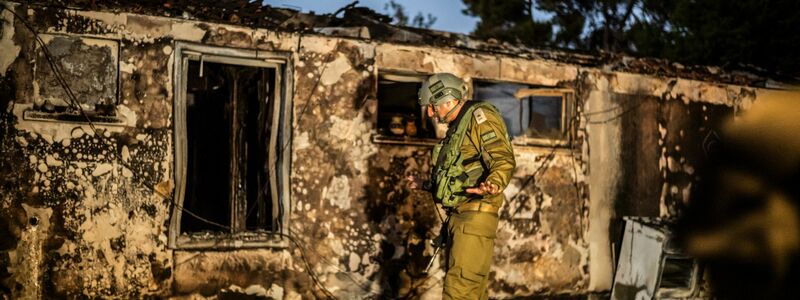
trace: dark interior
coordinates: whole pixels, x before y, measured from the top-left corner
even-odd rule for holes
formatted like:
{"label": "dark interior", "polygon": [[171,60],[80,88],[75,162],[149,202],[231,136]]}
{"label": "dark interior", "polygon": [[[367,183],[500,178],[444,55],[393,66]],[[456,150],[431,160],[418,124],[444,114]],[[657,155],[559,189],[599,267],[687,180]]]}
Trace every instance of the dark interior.
{"label": "dark interior", "polygon": [[673,288],[688,289],[692,287],[694,268],[694,260],[690,258],[672,257],[667,256],[665,259],[661,275],[660,288]]}
{"label": "dark interior", "polygon": [[[189,61],[187,80],[186,114],[188,152],[184,208],[202,218],[232,228],[227,229],[202,220],[189,213],[184,213],[181,222],[181,233],[204,232],[237,232],[243,229],[257,229],[270,230],[272,226],[272,205],[270,200],[268,154],[271,119],[272,86],[275,76],[275,69],[230,65],[205,62],[201,65],[199,61]],[[232,217],[240,221],[234,223]]]}
{"label": "dark interior", "polygon": [[378,132],[383,135],[388,136],[408,136],[407,131],[400,135],[392,133],[389,128],[393,117],[401,117],[403,126],[412,120],[417,130],[416,134],[409,137],[424,138],[436,138],[435,130],[422,107],[418,104],[418,91],[421,86],[421,82],[399,82],[381,78],[379,82],[377,93],[378,101]]}

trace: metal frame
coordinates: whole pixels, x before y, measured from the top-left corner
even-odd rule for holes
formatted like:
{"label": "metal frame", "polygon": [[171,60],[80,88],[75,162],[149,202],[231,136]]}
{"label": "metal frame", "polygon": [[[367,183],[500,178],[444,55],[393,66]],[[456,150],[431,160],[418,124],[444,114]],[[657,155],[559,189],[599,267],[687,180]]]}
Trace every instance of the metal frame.
{"label": "metal frame", "polygon": [[525,136],[518,137],[513,143],[513,144],[521,146],[568,146],[570,143],[573,137],[574,128],[570,129],[569,122],[571,122],[574,111],[574,91],[570,89],[555,89],[544,88],[540,89],[535,89],[536,93],[530,95],[527,97],[548,96],[560,96],[562,101],[561,122],[561,130],[564,138],[555,139],[539,138],[533,138]]}
{"label": "metal frame", "polygon": [[[683,298],[690,298],[697,295],[699,292],[698,281],[698,276],[701,276],[698,262],[694,258],[687,256],[678,254],[674,254],[664,251],[661,255],[657,281],[655,287],[655,297],[660,299]],[[661,286],[664,273],[664,268],[666,264],[666,260],[670,257],[677,258],[690,259],[693,261],[692,266],[690,282],[688,289],[678,288],[662,288]]]}
{"label": "metal frame", "polygon": [[[644,291],[653,299],[707,299],[708,295],[700,282],[704,272],[702,267],[695,258],[688,256],[673,245],[674,234],[670,227],[674,225],[667,219],[660,218],[623,216],[625,223],[621,244],[620,258],[615,260],[615,270],[611,293],[611,299],[627,299],[630,295],[625,292],[630,287],[635,287],[637,292]],[[666,258],[692,259],[690,286],[683,288],[661,288]],[[616,289],[621,289],[619,294]]]}
{"label": "metal frame", "polygon": [[[561,131],[565,134],[563,138],[556,139],[538,138],[532,138],[525,136],[520,136],[513,139],[512,144],[515,146],[528,146],[535,147],[539,146],[552,147],[569,147],[574,136],[575,128],[570,128],[569,124],[575,112],[575,93],[574,89],[564,88],[533,87],[529,89],[537,91],[526,97],[545,96],[562,96]],[[477,78],[473,77],[470,86],[470,98],[474,100],[475,87],[476,81],[496,83],[506,83],[530,85],[530,83],[511,81],[506,81],[491,79]]]}
{"label": "metal frame", "polygon": [[[291,53],[284,53],[251,49],[238,49],[204,45],[187,42],[175,41],[174,46],[173,86],[174,94],[173,112],[174,120],[174,167],[176,187],[173,200],[175,204],[171,213],[168,238],[168,247],[182,249],[278,247],[288,247],[288,241],[279,236],[289,234],[283,230],[289,226],[289,217],[291,210],[291,204],[289,184],[290,179],[291,147],[292,134],[291,125],[292,120],[293,73]],[[269,177],[273,209],[273,231],[261,233],[246,231],[235,234],[225,234],[213,235],[210,239],[200,240],[180,235],[180,226],[186,187],[187,155],[186,93],[188,66],[189,60],[198,60],[225,64],[276,69],[275,100],[273,104],[272,130],[270,134],[268,162],[274,168]]]}

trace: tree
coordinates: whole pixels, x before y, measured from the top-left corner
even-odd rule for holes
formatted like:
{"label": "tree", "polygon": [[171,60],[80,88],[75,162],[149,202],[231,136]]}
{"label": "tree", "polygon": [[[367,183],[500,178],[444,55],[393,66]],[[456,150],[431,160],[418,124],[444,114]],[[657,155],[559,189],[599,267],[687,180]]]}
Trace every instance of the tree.
{"label": "tree", "polygon": [[436,22],[437,18],[431,14],[423,15],[422,12],[418,12],[409,23],[409,19],[404,7],[400,4],[392,0],[390,0],[384,7],[385,10],[391,10],[394,25],[403,26],[407,26],[428,29]]}
{"label": "tree", "polygon": [[[796,55],[796,49],[800,48],[800,1],[788,0],[676,0],[672,1],[654,0],[526,0],[463,0],[467,7],[464,13],[481,18],[473,34],[481,38],[491,38],[533,46],[568,48],[577,50],[619,52],[637,56],[646,56],[664,58],[688,64],[715,65],[727,66],[745,64],[751,64],[773,71],[779,71],[800,76],[800,55]],[[533,20],[533,8],[553,16],[547,20]]]}
{"label": "tree", "polygon": [[480,0],[463,0],[467,7],[463,12],[469,15],[480,17],[481,18],[472,34],[480,38],[493,38],[498,40],[524,44],[530,46],[540,45],[549,43],[552,37],[552,25],[548,22],[535,20],[533,15],[534,5],[533,0],[514,0],[502,1]]}
{"label": "tree", "polygon": [[739,0],[735,1],[713,0],[694,1],[682,0],[677,3],[667,16],[671,25],[667,31],[670,44],[652,54],[663,53],[663,57],[695,63],[705,63],[719,65],[724,65],[740,63],[751,64],[774,71],[781,71],[800,76],[800,55],[796,54],[800,46],[800,1],[788,0]]}
{"label": "tree", "polygon": [[602,50],[612,52],[621,52],[627,49],[625,37],[626,29],[630,27],[638,0],[600,0],[596,1],[582,0],[561,1],[555,0],[541,0],[538,7],[542,11],[554,13],[553,24],[558,27],[555,40],[551,41],[551,45],[568,48],[574,48],[590,50]]}

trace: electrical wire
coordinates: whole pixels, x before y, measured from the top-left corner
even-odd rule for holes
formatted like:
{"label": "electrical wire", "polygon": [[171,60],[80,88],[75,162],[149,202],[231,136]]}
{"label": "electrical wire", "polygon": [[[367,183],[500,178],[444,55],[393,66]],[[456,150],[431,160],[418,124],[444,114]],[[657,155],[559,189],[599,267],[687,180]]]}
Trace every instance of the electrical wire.
{"label": "electrical wire", "polygon": [[[589,112],[577,113],[568,123],[569,125],[566,132],[571,132],[573,123],[579,121],[578,116],[584,117],[586,120],[586,124],[590,124],[594,125],[601,124],[606,124],[618,119],[638,108],[645,102],[640,100],[637,104],[626,107],[622,105],[617,106],[607,109]],[[543,163],[524,181],[519,191],[509,200],[510,202],[515,200],[520,196],[522,192],[534,179],[539,173],[548,168],[554,157],[557,146],[551,146],[551,150],[545,158]],[[625,109],[623,111],[613,116],[600,120],[590,120],[588,116],[602,114],[618,110],[621,109]],[[520,212],[523,207],[521,206],[510,216],[514,216]],[[574,154],[572,158],[574,165]],[[576,184],[576,193],[578,193],[577,188]]]}
{"label": "electrical wire", "polygon": [[[306,114],[311,106],[313,97],[321,81],[321,77],[327,68],[330,61],[326,61],[322,66],[320,70],[320,75],[315,82],[311,89],[302,109],[298,115],[297,121],[292,130],[295,133],[302,122],[303,118]],[[329,265],[334,267],[339,272],[343,274],[351,281],[364,291],[375,292],[370,288],[366,287],[363,283],[359,282],[354,278],[350,274],[338,268],[338,265],[331,262],[314,250],[310,248],[301,247],[312,251],[318,257]],[[280,153],[283,153],[292,141],[288,140],[283,146]],[[339,48],[338,43],[326,60],[329,60],[332,56]],[[319,105],[320,101],[315,101],[313,106]],[[292,241],[298,245],[300,245],[299,241],[294,240]],[[277,233],[282,236],[289,236],[282,233]]]}
{"label": "electrical wire", "polygon": [[[577,164],[574,153],[571,153],[570,157],[571,157],[573,173],[574,173],[573,184],[575,192],[576,200],[581,201],[582,203],[581,191],[578,180],[578,171],[576,168],[578,164]],[[580,225],[582,228],[583,224],[583,207],[582,205],[579,214]]]}
{"label": "electrical wire", "polygon": [[287,234],[276,232],[275,234],[286,238],[290,241],[295,244],[296,247],[300,249],[301,258],[306,268],[306,272],[308,273],[312,280],[317,286],[325,295],[329,299],[337,299],[322,283],[312,268],[307,258],[305,253],[305,249],[300,242],[295,239],[291,234]]}
{"label": "electrical wire", "polygon": [[[526,187],[532,183],[539,174],[548,168],[550,163],[554,160],[556,151],[559,147],[556,145],[550,145],[551,150],[545,157],[543,161],[540,165],[532,174],[527,177],[519,189],[519,191],[512,196],[509,200],[509,202],[513,202],[519,198]],[[567,130],[561,136],[564,137],[571,132],[573,124],[578,119],[576,114],[568,123]],[[524,207],[520,205],[511,215],[511,217],[516,216]]]}
{"label": "electrical wire", "polygon": [[339,268],[337,264],[329,260],[323,255],[322,255],[314,249],[307,246],[304,246],[298,242],[298,245],[301,245],[306,251],[311,252],[317,256],[322,261],[332,267],[338,272],[345,275],[352,282],[365,292],[376,293],[380,291],[376,291],[369,287],[367,282],[361,282],[350,275],[350,272],[347,272]]}
{"label": "electrical wire", "polygon": [[[326,60],[321,69],[320,74],[315,82],[315,83],[310,91],[305,103],[298,116],[298,120],[292,128],[292,131],[295,132],[300,125],[307,110],[310,106],[312,98],[316,91],[318,87],[322,77],[334,53],[338,53],[337,52],[339,48],[339,43],[334,48],[329,54]],[[291,140],[287,140],[280,152],[283,153],[286,149],[291,143]],[[315,106],[318,105],[320,101],[315,102]]]}
{"label": "electrical wire", "polygon": [[[170,201],[173,206],[205,223],[225,229],[230,231],[230,227],[204,218],[192,212],[176,202],[172,195],[168,195],[163,193],[140,177],[132,167],[120,157],[114,148],[113,143],[108,140],[105,136],[99,133],[94,123],[81,106],[77,98],[54,61],[46,45],[39,35],[27,21],[3,4],[2,9],[10,12],[33,34],[36,40],[40,45],[47,61],[50,66],[57,81],[64,90],[68,97],[69,105],[75,107],[85,119],[93,133],[107,146],[112,148],[110,152],[116,158],[119,164],[128,169],[137,176],[132,176],[141,184],[159,196]],[[321,282],[316,274],[310,266],[305,253],[305,247],[292,236],[278,232],[273,233],[288,239],[300,249],[301,257],[305,265],[309,276],[322,292],[330,299],[337,299]]]}
{"label": "electrical wire", "polygon": [[614,111],[621,109],[625,108],[624,107],[623,105],[619,105],[609,108],[595,111],[585,112],[581,114],[581,115],[585,117],[593,115],[608,113]]}
{"label": "electrical wire", "polygon": [[[29,23],[18,14],[4,5],[2,9],[10,12],[34,35],[35,39],[39,44],[46,59],[58,83],[64,90],[67,95],[68,104],[78,111],[86,120],[94,135],[100,139],[105,145],[111,147],[108,152],[112,154],[117,160],[119,164],[135,173],[135,169],[122,159],[116,151],[114,145],[104,135],[99,133],[94,123],[88,115],[83,109],[74,93],[64,78],[42,38],[33,28]],[[149,183],[135,175],[141,185],[142,184],[153,192],[166,199],[172,199],[172,204],[191,216],[209,224],[225,229],[230,229],[230,227],[220,224],[204,218],[186,209],[174,201],[172,195],[167,195],[163,193]]]}
{"label": "electrical wire", "polygon": [[[32,33],[41,47],[47,61],[58,83],[64,90],[68,97],[69,104],[83,116],[94,134],[107,146],[112,147],[111,152],[119,164],[135,173],[135,169],[122,159],[116,151],[114,144],[103,135],[99,133],[94,123],[82,107],[74,92],[69,86],[41,37],[25,19],[11,9],[4,5],[2,9],[9,11]],[[163,193],[139,176],[132,176],[141,184],[164,199],[169,199],[172,205],[189,215],[203,222],[230,231],[230,227],[207,219],[187,209],[176,202],[173,196]],[[309,250],[291,235],[278,232],[272,233],[287,238],[300,249],[301,257],[312,280],[325,295],[331,299],[335,299],[334,295],[323,285],[311,267],[305,254]],[[552,148],[540,166],[525,181],[517,194],[512,197],[510,201],[516,200],[523,190],[542,171],[547,169],[554,158],[557,146],[551,146]],[[603,120],[597,121],[588,120],[588,116],[614,111],[624,107],[620,106],[600,111],[587,112],[580,115],[587,117],[587,124],[605,124],[619,118],[640,106],[643,102],[629,107],[619,114]],[[311,100],[321,80],[321,75],[315,83],[293,129],[296,130],[311,104]],[[366,291],[363,285],[351,277],[347,277],[361,288]],[[291,143],[290,139],[282,148],[282,153]],[[325,72],[328,62],[326,62],[321,69],[321,73]],[[571,130],[573,119],[569,124],[567,132]],[[576,184],[576,194],[580,193]],[[323,258],[319,253],[315,253],[319,257]],[[573,169],[575,160],[573,155]],[[519,212],[519,208],[512,216]],[[328,261],[329,265],[336,266]]]}
{"label": "electrical wire", "polygon": [[[630,106],[620,113],[614,116],[601,120],[590,120],[587,116],[587,124],[606,124],[613,121],[618,119],[636,109],[641,106],[644,102],[645,101],[640,101],[636,104]],[[620,108],[623,106],[619,106],[617,107],[613,109],[616,109]]]}

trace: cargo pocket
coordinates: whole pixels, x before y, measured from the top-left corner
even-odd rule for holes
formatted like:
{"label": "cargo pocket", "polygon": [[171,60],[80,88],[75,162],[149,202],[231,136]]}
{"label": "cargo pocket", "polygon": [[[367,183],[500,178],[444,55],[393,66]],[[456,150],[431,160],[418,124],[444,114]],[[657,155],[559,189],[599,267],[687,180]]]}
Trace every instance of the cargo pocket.
{"label": "cargo pocket", "polygon": [[494,244],[494,240],[496,235],[496,220],[473,220],[478,222],[472,222],[465,224],[463,230],[465,247],[469,253],[470,260],[462,266],[462,270],[461,274],[462,278],[473,281],[480,282],[488,275],[492,260]]}
{"label": "cargo pocket", "polygon": [[461,278],[469,280],[475,282],[481,282],[486,275],[487,274],[478,274],[464,268],[462,268],[461,273]]}

